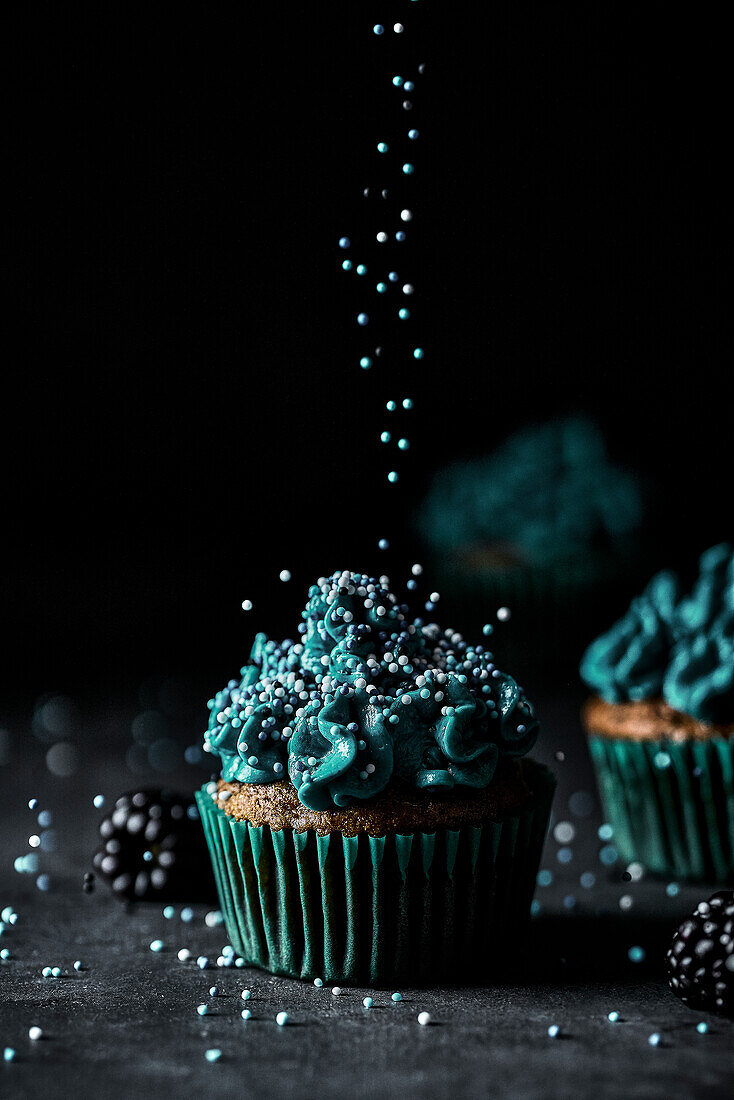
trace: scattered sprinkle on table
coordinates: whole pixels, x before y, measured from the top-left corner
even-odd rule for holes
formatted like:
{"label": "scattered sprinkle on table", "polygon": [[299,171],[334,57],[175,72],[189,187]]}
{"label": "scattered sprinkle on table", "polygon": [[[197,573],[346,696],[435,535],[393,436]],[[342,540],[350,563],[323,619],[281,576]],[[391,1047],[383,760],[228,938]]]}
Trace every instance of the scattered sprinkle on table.
{"label": "scattered sprinkle on table", "polygon": [[315,987],[320,988],[324,987],[323,986],[323,980],[320,978],[315,978],[313,983]]}
{"label": "scattered sprinkle on table", "polygon": [[652,1046],[660,1046],[662,1042],[662,1036],[658,1033],[652,1033],[648,1038],[648,1044]]}
{"label": "scattered sprinkle on table", "polygon": [[150,943],[150,950],[155,953],[158,953],[162,951],[164,947],[163,941],[158,939],[154,940]]}
{"label": "scattered sprinkle on table", "polygon": [[276,1023],[281,1027],[287,1025],[289,1022],[289,1016],[287,1012],[282,1011],[277,1014],[276,1019]]}
{"label": "scattered sprinkle on table", "polygon": [[191,953],[187,948],[183,948],[178,951],[177,956],[180,962],[185,962],[191,959]]}
{"label": "scattered sprinkle on table", "polygon": [[36,1041],[40,1040],[43,1034],[41,1027],[37,1026],[32,1026],[29,1030],[28,1034],[30,1041]]}
{"label": "scattered sprinkle on table", "polygon": [[696,1029],[699,1034],[706,1034],[709,1030],[707,1022],[702,1021],[697,1024]]}
{"label": "scattered sprinkle on table", "polygon": [[243,989],[241,995],[241,999],[248,1001],[252,995],[250,989]]}
{"label": "scattered sprinkle on table", "polygon": [[209,1008],[207,1004],[203,1003],[197,1006],[197,1013],[202,1016],[208,1014]]}
{"label": "scattered sprinkle on table", "polygon": [[552,1025],[548,1027],[547,1032],[548,1036],[552,1038],[558,1038],[560,1035],[560,1027],[557,1025]]}
{"label": "scattered sprinkle on table", "polygon": [[331,991],[332,995],[336,997],[340,995],[342,991],[340,986],[334,986]]}
{"label": "scattered sprinkle on table", "polygon": [[212,997],[217,997],[220,991],[218,986],[215,985],[209,988],[209,995]]}
{"label": "scattered sprinkle on table", "polygon": [[398,1002],[402,1001],[402,994],[398,992],[394,992],[396,993],[393,993],[391,998],[393,1002]]}
{"label": "scattered sprinkle on table", "polygon": [[609,1012],[607,1017],[610,1022],[614,1023],[618,1022],[620,1017],[618,1011],[614,1011]]}
{"label": "scattered sprinkle on table", "polygon": [[424,1026],[428,1026],[431,1022],[431,1018],[430,1014],[426,1011],[422,1011],[418,1016],[418,1021],[419,1025]]}
{"label": "scattered sprinkle on table", "polygon": [[221,1057],[222,1052],[221,1049],[215,1048],[210,1048],[205,1053],[205,1058],[208,1062],[213,1063],[218,1061]]}
{"label": "scattered sprinkle on table", "polygon": [[247,1020],[251,1019],[252,1014],[251,1010],[246,1008],[241,1011],[241,1017],[243,1020]]}
{"label": "scattered sprinkle on table", "polygon": [[640,946],[636,945],[629,948],[628,956],[631,962],[637,963],[642,962],[646,956],[645,950]]}
{"label": "scattered sprinkle on table", "polygon": [[368,1009],[372,1007],[374,1002],[372,997],[366,996],[363,1000],[363,1006]]}
{"label": "scattered sprinkle on table", "polygon": [[77,972],[81,972],[83,969],[83,964],[81,960],[76,960],[73,965],[73,969]]}
{"label": "scattered sprinkle on table", "polygon": [[5,1062],[12,1062],[15,1058],[16,1051],[11,1047],[5,1047],[3,1053],[3,1057]]}

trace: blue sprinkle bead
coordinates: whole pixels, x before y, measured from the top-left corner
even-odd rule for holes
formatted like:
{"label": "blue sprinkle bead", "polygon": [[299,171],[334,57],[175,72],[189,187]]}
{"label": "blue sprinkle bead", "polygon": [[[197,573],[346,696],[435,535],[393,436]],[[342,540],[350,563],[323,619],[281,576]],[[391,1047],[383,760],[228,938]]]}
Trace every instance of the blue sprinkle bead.
{"label": "blue sprinkle bead", "polygon": [[401,438],[398,442],[398,448],[403,451],[408,450],[410,445],[409,442],[406,438]]}
{"label": "blue sprinkle bead", "polygon": [[369,316],[365,313],[359,313],[357,317],[357,321],[360,326],[363,326],[367,324],[369,320]]}
{"label": "blue sprinkle bead", "polygon": [[52,978],[57,979],[61,977],[61,970],[58,966],[52,968],[51,974]]}
{"label": "blue sprinkle bead", "polygon": [[173,918],[175,914],[175,908],[170,905],[163,908],[163,914],[164,918],[169,920]]}
{"label": "blue sprinkle bead", "polygon": [[390,471],[387,476],[388,482],[392,484],[396,483],[399,479],[397,471]]}
{"label": "blue sprinkle bead", "polygon": [[209,988],[209,995],[212,997],[217,997],[220,992],[219,988],[215,985]]}
{"label": "blue sprinkle bead", "polygon": [[379,36],[384,34],[384,26],[380,24],[373,25],[373,33]]}
{"label": "blue sprinkle bead", "polygon": [[381,153],[387,153],[389,150],[389,146],[384,142],[379,142],[377,145],[377,150]]}
{"label": "blue sprinkle bead", "polygon": [[387,291],[387,285],[383,282],[378,282],[376,285],[376,289],[378,293],[382,294]]}
{"label": "blue sprinkle bead", "polygon": [[638,963],[644,961],[646,954],[645,950],[640,946],[631,946],[628,952],[628,958],[634,963]]}
{"label": "blue sprinkle bead", "polygon": [[83,969],[83,964],[81,960],[76,960],[73,965],[74,970],[77,972],[81,972]]}
{"label": "blue sprinkle bead", "polygon": [[276,1016],[276,1023],[281,1027],[286,1026],[289,1022],[289,1016],[287,1012],[281,1010]]}
{"label": "blue sprinkle bead", "polygon": [[203,956],[197,957],[197,966],[203,970],[209,968],[209,959]]}
{"label": "blue sprinkle bead", "polygon": [[356,273],[361,276],[365,275],[368,270],[365,264],[358,264],[356,268]]}
{"label": "blue sprinkle bead", "polygon": [[403,174],[410,175],[414,173],[414,168],[413,164],[407,162],[403,164],[402,168]]}
{"label": "blue sprinkle bead", "polygon": [[181,911],[180,918],[183,922],[187,923],[193,920],[194,912],[192,908],[188,907],[184,907]]}
{"label": "blue sprinkle bead", "polygon": [[342,269],[346,272],[352,270],[353,265],[351,260],[345,259],[342,263]]}
{"label": "blue sprinkle bead", "polygon": [[360,367],[365,370],[367,370],[371,368],[373,364],[372,358],[365,356],[360,359]]}
{"label": "blue sprinkle bead", "polygon": [[666,895],[671,898],[677,896],[679,892],[679,886],[676,882],[671,882],[666,885]]}
{"label": "blue sprinkle bead", "polygon": [[201,1016],[207,1015],[209,1012],[209,1006],[204,1003],[197,1005],[197,1013]]}
{"label": "blue sprinkle bead", "polygon": [[413,407],[413,403],[412,399],[408,398],[404,398],[402,402],[402,407],[406,410],[411,410]]}
{"label": "blue sprinkle bead", "polygon": [[419,136],[419,131],[416,129],[410,129],[408,132],[408,136],[410,140],[416,140]]}
{"label": "blue sprinkle bead", "polygon": [[395,237],[396,241],[400,242],[404,242],[406,238],[406,235],[404,231],[400,230],[400,231],[396,232]]}
{"label": "blue sprinkle bead", "polygon": [[246,1008],[241,1011],[241,1018],[244,1020],[248,1020],[252,1018],[252,1011]]}
{"label": "blue sprinkle bead", "polygon": [[[320,988],[322,988],[324,983],[322,979],[320,978],[315,978],[313,983],[315,987]],[[381,540],[384,541],[386,540]]]}
{"label": "blue sprinkle bead", "polygon": [[383,431],[381,434],[380,439],[382,443],[389,443],[391,438],[391,433],[387,431]]}
{"label": "blue sprinkle bead", "polygon": [[652,1033],[648,1038],[648,1044],[655,1047],[662,1045],[662,1036],[658,1033]]}
{"label": "blue sprinkle bead", "polygon": [[373,998],[367,995],[363,1000],[363,1006],[368,1009],[373,1007]]}
{"label": "blue sprinkle bead", "polygon": [[557,1025],[552,1025],[548,1027],[547,1032],[548,1036],[552,1038],[557,1038],[560,1034],[560,1027]]}
{"label": "blue sprinkle bead", "polygon": [[391,412],[396,410],[397,406],[394,400],[389,400],[386,404],[387,411]]}
{"label": "blue sprinkle bead", "polygon": [[3,1057],[4,1061],[8,1063],[12,1062],[15,1058],[16,1052],[13,1047],[5,1047],[3,1053]]}
{"label": "blue sprinkle bead", "polygon": [[615,1023],[619,1021],[620,1015],[618,1011],[609,1012],[607,1017],[610,1022]]}
{"label": "blue sprinkle bead", "polygon": [[214,1063],[218,1061],[221,1057],[222,1053],[221,1049],[216,1048],[212,1048],[205,1051],[205,1057],[206,1061],[210,1063]]}
{"label": "blue sprinkle bead", "polygon": [[[387,539],[382,538],[378,542],[378,548],[381,550],[387,550],[389,547],[389,543]],[[320,980],[317,979],[314,983],[315,984],[319,983]]]}
{"label": "blue sprinkle bead", "polygon": [[607,823],[603,823],[598,830],[598,836],[600,840],[609,841],[613,835],[613,829],[611,825]]}
{"label": "blue sprinkle bead", "polygon": [[401,993],[397,992],[396,992],[394,993],[393,993],[391,998],[393,1002],[398,1002],[402,1001],[402,997]]}
{"label": "blue sprinkle bead", "polygon": [[407,320],[410,316],[410,312],[408,308],[403,307],[398,310],[398,317],[402,320]]}
{"label": "blue sprinkle bead", "polygon": [[403,82],[403,78],[397,75],[392,78],[392,84],[397,87],[402,86]]}
{"label": "blue sprinkle bead", "polygon": [[709,1028],[707,1023],[704,1021],[697,1023],[696,1029],[699,1034],[704,1034],[708,1033]]}
{"label": "blue sprinkle bead", "polygon": [[159,939],[150,942],[150,950],[155,953],[158,953],[162,951],[164,947],[163,941]]}
{"label": "blue sprinkle bead", "polygon": [[52,967],[47,966],[42,969],[42,977],[47,978],[52,976]]}
{"label": "blue sprinkle bead", "polygon": [[425,354],[424,349],[419,347],[414,349],[413,353],[413,357],[417,360],[422,360]]}
{"label": "blue sprinkle bead", "polygon": [[339,239],[339,247],[342,249],[349,249],[351,242],[348,237],[343,237]]}
{"label": "blue sprinkle bead", "polygon": [[248,1001],[252,995],[250,989],[243,989],[241,995],[241,1000]]}

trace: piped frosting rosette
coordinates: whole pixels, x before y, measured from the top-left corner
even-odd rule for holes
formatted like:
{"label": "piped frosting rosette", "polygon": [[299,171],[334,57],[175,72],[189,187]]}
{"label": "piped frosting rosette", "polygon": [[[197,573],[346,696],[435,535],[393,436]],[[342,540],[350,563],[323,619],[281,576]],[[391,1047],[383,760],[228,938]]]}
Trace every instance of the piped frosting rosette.
{"label": "piped frosting rosette", "polygon": [[457,632],[408,618],[408,610],[389,590],[385,580],[352,573],[337,573],[312,586],[300,629],[304,641],[276,643],[258,634],[248,666],[210,701],[210,723],[204,739],[208,749],[221,757],[223,779],[268,784],[289,776],[303,805],[315,810],[344,806],[376,796],[393,779],[414,788],[487,787],[502,756],[524,755],[533,745],[539,728],[531,705],[513,678],[496,668],[492,654],[483,645],[471,646]]}

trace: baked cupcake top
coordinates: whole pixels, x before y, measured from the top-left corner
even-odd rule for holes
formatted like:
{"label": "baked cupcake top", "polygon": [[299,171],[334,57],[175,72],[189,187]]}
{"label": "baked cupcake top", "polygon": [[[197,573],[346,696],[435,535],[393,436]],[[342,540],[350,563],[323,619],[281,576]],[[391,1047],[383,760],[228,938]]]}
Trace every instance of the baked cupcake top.
{"label": "baked cupcake top", "polygon": [[459,786],[486,788],[492,780],[500,757],[518,757],[530,751],[539,728],[532,706],[514,679],[497,668],[493,654],[483,645],[469,645],[458,632],[409,617],[408,605],[398,603],[385,578],[341,571],[312,584],[299,628],[300,641],[275,642],[258,633],[247,665],[209,703],[210,715],[204,748],[220,756],[222,779],[267,785],[289,776],[301,803],[313,811],[345,806],[377,796],[393,778],[417,790],[446,790]]}
{"label": "baked cupcake top", "polygon": [[704,723],[723,724],[734,722],[734,552],[729,544],[720,544],[709,549],[700,558],[698,576],[690,592],[684,594],[678,575],[665,570],[654,577],[641,595],[633,600],[627,613],[608,631],[591,644],[582,658],[580,672],[585,683],[608,703],[661,700],[669,707]]}

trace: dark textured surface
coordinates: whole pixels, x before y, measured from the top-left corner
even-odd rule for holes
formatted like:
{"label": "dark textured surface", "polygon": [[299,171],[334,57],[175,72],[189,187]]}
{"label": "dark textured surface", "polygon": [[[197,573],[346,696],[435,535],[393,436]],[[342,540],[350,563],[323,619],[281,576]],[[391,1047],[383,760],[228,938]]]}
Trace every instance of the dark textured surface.
{"label": "dark textured surface", "polygon": [[[7,718],[9,755],[2,769],[0,907],[13,904],[19,920],[0,937],[12,956],[0,965],[0,1048],[14,1046],[17,1060],[0,1064],[0,1097],[30,1097],[178,1095],[265,1096],[500,1096],[536,1098],[582,1096],[730,1096],[734,1085],[734,1024],[689,1011],[669,993],[663,977],[663,955],[674,926],[707,888],[684,888],[672,899],[658,880],[623,881],[624,868],[599,863],[598,811],[588,799],[572,802],[585,813],[571,813],[569,796],[592,788],[576,719],[576,698],[560,703],[549,697],[542,702],[544,733],[538,757],[554,766],[560,782],[553,821],[573,823],[577,834],[567,846],[550,836],[542,865],[555,879],[536,893],[541,904],[515,979],[496,988],[402,990],[403,1002],[391,1003],[390,990],[374,992],[375,1005],[369,1012],[361,1006],[366,989],[345,989],[337,999],[328,990],[246,969],[199,970],[193,960],[182,964],[175,955],[181,946],[216,959],[227,937],[222,927],[208,928],[203,916],[215,906],[196,905],[191,923],[163,918],[162,905],[149,903],[129,912],[100,885],[88,896],[81,887],[102,813],[91,806],[98,789],[109,798],[137,782],[123,762],[130,747],[130,711],[121,701],[104,713],[82,704],[74,738],[87,745],[84,767],[68,780],[51,775],[43,763],[47,746],[27,732],[28,716],[21,710]],[[31,876],[13,872],[13,857],[26,852],[29,834],[41,831],[26,802],[34,795],[53,815],[59,850],[41,856],[41,870],[52,875],[52,890],[39,892]],[[207,1018],[195,1014],[214,982],[224,991]],[[172,774],[180,787],[195,787],[202,772],[189,766]],[[240,991],[251,988],[252,1020],[242,1022]],[[189,719],[175,724],[183,746],[196,740]],[[645,947],[646,960],[633,965],[626,954],[632,945]],[[57,980],[40,977],[43,966],[60,966],[65,976]],[[223,1051],[220,1062],[208,1065],[203,1053],[214,1046]],[[26,1036],[34,1023],[44,1028],[44,1039],[34,1043]],[[578,881],[582,872],[594,872],[597,882],[587,890]],[[273,1018],[284,1008],[293,1022],[280,1029]],[[429,1010],[435,1023],[419,1027],[417,1014]],[[557,861],[561,846],[573,853],[567,865]],[[158,937],[167,945],[159,955],[148,947]],[[660,1048],[647,1044],[654,1031],[663,1035]],[[552,1023],[561,1026],[562,1038],[547,1037]],[[695,1031],[701,1018],[709,1023],[708,1035]],[[630,910],[620,910],[620,897],[632,898]],[[75,958],[86,964],[81,974],[72,969]],[[621,1014],[615,1025],[606,1018],[613,1009]],[[559,748],[567,754],[565,762],[553,762]]]}

